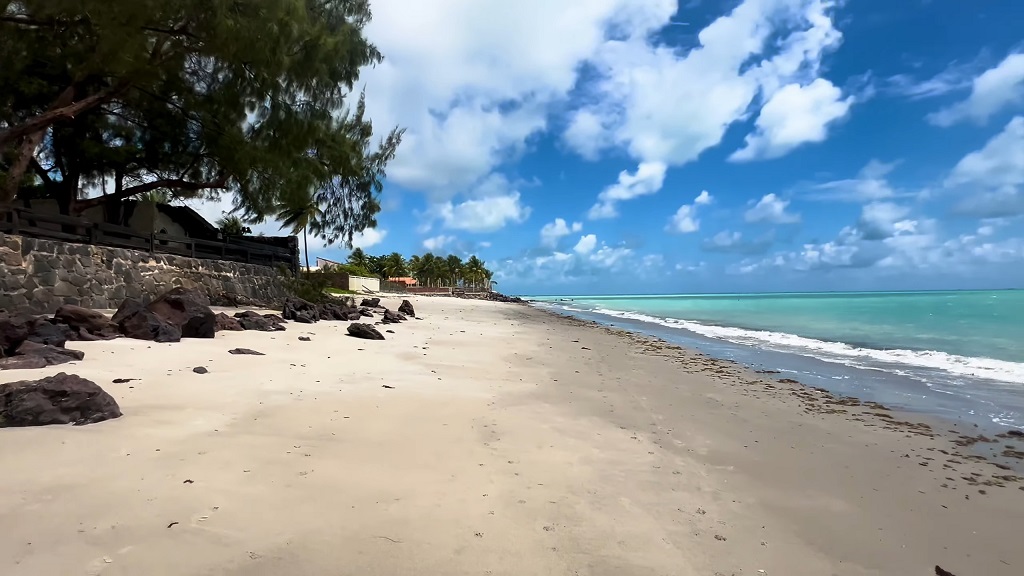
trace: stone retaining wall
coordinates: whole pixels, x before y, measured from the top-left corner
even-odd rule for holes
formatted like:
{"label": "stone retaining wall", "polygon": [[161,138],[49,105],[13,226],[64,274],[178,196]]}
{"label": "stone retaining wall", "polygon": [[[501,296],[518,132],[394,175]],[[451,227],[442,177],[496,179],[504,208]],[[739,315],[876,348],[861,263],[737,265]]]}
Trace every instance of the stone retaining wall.
{"label": "stone retaining wall", "polygon": [[152,254],[140,251],[53,241],[0,233],[0,309],[26,311],[42,314],[54,312],[61,304],[72,304],[95,309],[115,309],[126,296],[146,300],[173,287],[199,288],[212,298],[222,295],[241,296],[260,302],[269,303],[278,301],[286,295],[274,268],[226,261],[196,259],[166,254]]}

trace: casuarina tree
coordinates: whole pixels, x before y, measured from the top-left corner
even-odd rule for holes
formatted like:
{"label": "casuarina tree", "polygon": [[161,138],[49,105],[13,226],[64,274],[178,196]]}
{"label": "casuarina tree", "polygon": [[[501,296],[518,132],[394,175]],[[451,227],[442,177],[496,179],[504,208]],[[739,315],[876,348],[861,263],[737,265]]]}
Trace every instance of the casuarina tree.
{"label": "casuarina tree", "polygon": [[298,195],[312,194],[322,213],[323,239],[350,243],[354,233],[373,225],[386,166],[393,157],[403,133],[396,128],[378,137],[365,113],[364,98],[354,91],[360,69],[380,62],[383,56],[362,34],[371,16],[368,0],[0,0],[0,193],[0,209],[24,196],[55,198],[64,213],[73,214],[103,203],[109,205],[159,189],[178,199],[230,197],[236,213],[249,222],[261,223]]}

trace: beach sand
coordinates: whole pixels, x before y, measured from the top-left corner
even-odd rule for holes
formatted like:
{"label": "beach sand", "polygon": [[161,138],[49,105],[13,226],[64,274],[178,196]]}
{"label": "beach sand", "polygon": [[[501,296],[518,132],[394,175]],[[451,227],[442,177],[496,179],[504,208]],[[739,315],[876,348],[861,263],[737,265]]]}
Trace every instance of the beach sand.
{"label": "beach sand", "polygon": [[[775,383],[736,366],[523,306],[442,298],[418,298],[413,301],[424,320],[395,325],[385,342],[348,339],[343,322],[295,325],[280,333],[219,333],[216,339],[159,344],[128,340],[68,344],[87,352],[85,361],[41,370],[0,372],[0,381],[34,379],[64,371],[96,381],[119,401],[124,417],[90,426],[0,429],[0,573],[5,576],[136,575],[418,575],[732,576],[931,575],[936,564],[959,576],[1024,575],[1024,495],[1014,473],[971,458],[945,431],[897,423],[910,417],[869,406],[850,406],[794,384]],[[226,351],[237,346],[262,351],[266,356],[233,356]]]}

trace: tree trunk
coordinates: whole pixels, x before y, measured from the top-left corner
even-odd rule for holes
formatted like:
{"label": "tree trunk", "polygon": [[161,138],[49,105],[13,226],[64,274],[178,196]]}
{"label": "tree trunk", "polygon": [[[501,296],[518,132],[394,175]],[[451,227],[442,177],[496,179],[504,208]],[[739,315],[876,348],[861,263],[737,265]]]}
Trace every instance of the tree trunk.
{"label": "tree trunk", "polygon": [[307,227],[303,227],[303,234],[304,250],[306,265],[306,272],[309,273],[310,271],[310,267],[308,249],[307,231]]}
{"label": "tree trunk", "polygon": [[9,205],[13,203],[26,173],[34,157],[36,149],[42,142],[45,132],[40,131],[31,134],[24,138],[20,145],[15,148],[14,156],[6,175],[0,195],[0,205]]}

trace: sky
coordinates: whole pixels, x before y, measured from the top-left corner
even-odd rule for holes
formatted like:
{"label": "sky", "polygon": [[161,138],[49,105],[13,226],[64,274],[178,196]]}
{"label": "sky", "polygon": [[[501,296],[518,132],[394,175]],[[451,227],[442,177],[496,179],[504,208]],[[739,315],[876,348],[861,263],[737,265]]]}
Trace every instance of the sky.
{"label": "sky", "polygon": [[[479,255],[495,273],[498,291],[514,294],[674,293],[995,288],[1024,287],[1024,2],[1015,0],[598,0],[372,0],[373,20],[365,32],[386,58],[359,78],[376,131],[405,127],[405,139],[388,172],[377,228],[361,233],[354,243],[371,253]],[[343,261],[349,248],[313,241],[309,255]],[[213,219],[224,206],[207,203],[200,211]],[[274,235],[278,227],[267,223],[258,229]]]}

